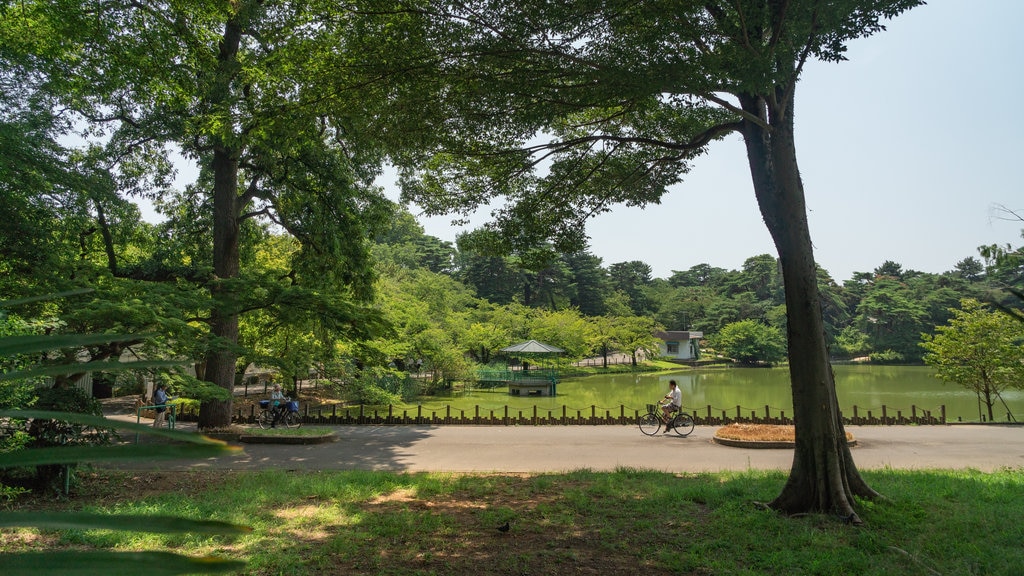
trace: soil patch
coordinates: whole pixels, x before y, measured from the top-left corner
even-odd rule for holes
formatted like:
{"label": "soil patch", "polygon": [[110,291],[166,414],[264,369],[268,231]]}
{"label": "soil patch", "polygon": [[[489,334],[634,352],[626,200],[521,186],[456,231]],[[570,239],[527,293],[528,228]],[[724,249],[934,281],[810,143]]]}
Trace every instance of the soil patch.
{"label": "soil patch", "polygon": [[[713,437],[713,441],[722,445],[736,447],[776,449],[793,448],[795,444],[795,427],[791,425],[748,424],[738,423],[724,426],[718,429]],[[846,432],[847,441],[850,446],[856,445],[856,441],[851,433]]]}

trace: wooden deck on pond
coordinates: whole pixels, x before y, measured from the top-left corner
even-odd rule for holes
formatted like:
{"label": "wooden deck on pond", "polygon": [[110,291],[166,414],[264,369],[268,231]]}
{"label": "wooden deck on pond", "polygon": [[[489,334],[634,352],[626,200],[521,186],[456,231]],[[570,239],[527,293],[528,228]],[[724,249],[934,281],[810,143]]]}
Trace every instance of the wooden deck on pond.
{"label": "wooden deck on pond", "polygon": [[482,370],[478,372],[477,384],[483,387],[490,387],[507,386],[510,396],[553,396],[557,395],[558,371],[551,369],[537,369],[533,370]]}

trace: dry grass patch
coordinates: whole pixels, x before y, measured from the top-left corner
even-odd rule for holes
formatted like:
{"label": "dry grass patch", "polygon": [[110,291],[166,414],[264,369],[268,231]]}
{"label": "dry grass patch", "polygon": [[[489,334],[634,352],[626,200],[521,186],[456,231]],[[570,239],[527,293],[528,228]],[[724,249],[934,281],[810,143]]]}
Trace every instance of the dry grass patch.
{"label": "dry grass patch", "polygon": [[[795,429],[793,425],[782,425],[748,424],[737,423],[727,425],[720,428],[715,433],[716,437],[730,440],[756,442],[795,442]],[[850,442],[854,439],[852,433],[846,432],[847,441]]]}

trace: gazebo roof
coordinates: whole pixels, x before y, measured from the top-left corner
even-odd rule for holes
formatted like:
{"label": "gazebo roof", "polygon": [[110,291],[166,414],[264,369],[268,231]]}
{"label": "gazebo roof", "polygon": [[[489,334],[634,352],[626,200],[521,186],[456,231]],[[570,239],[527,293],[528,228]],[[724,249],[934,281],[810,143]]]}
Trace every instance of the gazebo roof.
{"label": "gazebo roof", "polygon": [[521,353],[546,354],[555,354],[565,352],[561,349],[535,340],[528,340],[528,341],[512,345],[502,349],[502,352]]}

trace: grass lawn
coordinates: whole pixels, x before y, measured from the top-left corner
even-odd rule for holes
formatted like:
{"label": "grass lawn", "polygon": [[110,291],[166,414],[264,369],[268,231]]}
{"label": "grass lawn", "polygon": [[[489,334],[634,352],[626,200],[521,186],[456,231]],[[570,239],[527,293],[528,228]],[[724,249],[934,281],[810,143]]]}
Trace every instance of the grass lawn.
{"label": "grass lawn", "polygon": [[[172,550],[191,555],[213,555],[244,559],[249,563],[243,574],[382,574],[563,575],[567,574],[724,575],[1012,575],[1024,573],[1024,471],[865,471],[869,484],[888,498],[884,501],[858,503],[863,526],[850,526],[831,516],[782,517],[755,504],[775,497],[787,476],[774,471],[683,475],[634,470],[525,475],[402,474],[382,472],[274,472],[81,472],[77,489],[68,500],[28,499],[4,504],[8,509],[79,509],[112,513],[172,515],[249,524],[254,531],[242,537],[175,536],[96,531],[1,530],[0,551],[51,549]],[[496,529],[509,521],[507,533]]]}

